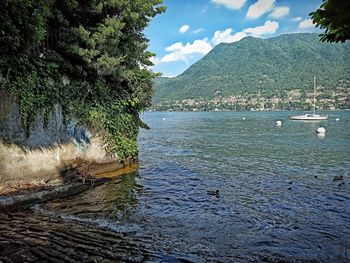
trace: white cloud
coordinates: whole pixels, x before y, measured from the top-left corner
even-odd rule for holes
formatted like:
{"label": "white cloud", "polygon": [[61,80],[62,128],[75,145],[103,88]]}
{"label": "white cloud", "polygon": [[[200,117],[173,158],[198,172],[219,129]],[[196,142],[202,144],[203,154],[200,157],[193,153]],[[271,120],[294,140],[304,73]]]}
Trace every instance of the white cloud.
{"label": "white cloud", "polygon": [[204,39],[200,40],[196,40],[192,43],[187,42],[184,46],[184,44],[180,42],[175,43],[170,46],[166,48],[166,51],[170,52],[161,58],[160,61],[162,63],[178,61],[186,61],[192,57],[196,55],[204,55],[208,53],[212,48],[211,44],[209,43],[207,38]]}
{"label": "white cloud", "polygon": [[166,48],[165,50],[169,52],[175,51],[181,49],[183,46],[182,42],[178,42],[176,43],[175,43],[170,46],[166,47]]}
{"label": "white cloud", "polygon": [[169,74],[165,74],[163,75],[162,76],[162,77],[173,78],[177,76],[177,75],[172,74],[168,75]]}
{"label": "white cloud", "polygon": [[197,34],[203,31],[205,29],[202,28],[200,28],[192,31],[194,32],[192,33]]}
{"label": "white cloud", "polygon": [[158,63],[159,65],[159,58],[155,56],[154,56],[150,58],[150,60],[154,65],[155,67]]}
{"label": "white cloud", "polygon": [[159,58],[156,57],[152,58],[152,62],[157,65],[164,63],[174,62],[178,61],[182,61],[187,63],[197,60],[211,51],[214,46],[220,43],[230,43],[238,41],[247,36],[252,36],[257,37],[270,34],[274,34],[279,26],[279,22],[267,20],[264,25],[253,28],[247,28],[239,32],[234,33],[233,28],[228,28],[224,30],[219,30],[215,32],[210,42],[209,42],[208,38],[198,39],[192,42],[187,42],[186,44],[181,42],[177,42],[165,48],[167,52],[163,57]]}
{"label": "white cloud", "polygon": [[298,22],[302,20],[302,17],[295,17],[291,19],[293,20],[291,21]]}
{"label": "white cloud", "polygon": [[224,30],[221,31],[219,30],[214,33],[214,35],[211,40],[214,45],[217,45],[221,43],[229,43],[236,42],[242,39],[247,36],[251,36],[258,37],[265,35],[274,34],[277,30],[279,27],[279,23],[275,21],[271,21],[269,20],[264,23],[264,25],[253,28],[248,28],[244,29],[240,32],[237,32],[233,34],[233,30],[232,28],[228,28]]}
{"label": "white cloud", "polygon": [[234,34],[232,34],[233,30],[231,28],[227,28],[226,30],[221,31],[219,30],[215,32],[213,37],[212,39],[212,43],[213,41],[214,45],[217,45],[221,43],[230,43],[235,42],[240,40],[246,36],[246,33],[242,32],[238,32]]}
{"label": "white cloud", "polygon": [[214,3],[225,6],[227,8],[235,10],[239,9],[245,4],[246,0],[210,0]]}
{"label": "white cloud", "polygon": [[249,7],[246,17],[250,19],[255,19],[260,17],[271,10],[275,1],[276,0],[258,0],[257,2]]}
{"label": "white cloud", "polygon": [[180,27],[179,31],[180,33],[184,33],[188,31],[190,27],[189,25],[184,25]]}
{"label": "white cloud", "polygon": [[276,19],[280,18],[289,14],[290,10],[291,9],[287,6],[279,6],[281,7],[276,7],[269,16],[270,17]]}
{"label": "white cloud", "polygon": [[298,28],[303,29],[307,28],[311,28],[315,27],[312,21],[312,19],[308,19],[301,21],[298,26]]}
{"label": "white cloud", "polygon": [[247,28],[242,31],[247,34],[251,34],[253,36],[260,36],[270,34],[274,34],[278,28],[279,27],[279,23],[275,21],[273,21],[267,20],[263,26],[259,26],[254,28]]}

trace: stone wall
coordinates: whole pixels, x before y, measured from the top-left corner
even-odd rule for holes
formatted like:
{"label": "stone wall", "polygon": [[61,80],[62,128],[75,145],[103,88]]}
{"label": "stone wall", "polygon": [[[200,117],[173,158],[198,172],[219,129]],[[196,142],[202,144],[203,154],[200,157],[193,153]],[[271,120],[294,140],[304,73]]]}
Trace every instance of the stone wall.
{"label": "stone wall", "polygon": [[62,181],[61,173],[67,169],[78,166],[83,162],[85,171],[94,174],[111,171],[122,166],[117,158],[108,158],[105,153],[103,140],[97,136],[93,136],[83,127],[79,127],[72,123],[65,125],[63,121],[62,109],[58,104],[51,114],[47,127],[44,129],[44,117],[42,113],[36,118],[31,127],[31,134],[27,137],[21,121],[17,103],[10,96],[1,95],[0,100],[0,184],[22,182],[35,182]]}
{"label": "stone wall", "polygon": [[31,132],[28,138],[23,127],[17,103],[13,99],[8,96],[0,94],[0,138],[3,142],[32,148],[53,146],[54,144],[67,142],[72,136],[67,133],[66,125],[63,124],[63,118],[61,106],[56,105],[49,117],[47,126],[44,130],[44,114],[39,114],[31,125]]}

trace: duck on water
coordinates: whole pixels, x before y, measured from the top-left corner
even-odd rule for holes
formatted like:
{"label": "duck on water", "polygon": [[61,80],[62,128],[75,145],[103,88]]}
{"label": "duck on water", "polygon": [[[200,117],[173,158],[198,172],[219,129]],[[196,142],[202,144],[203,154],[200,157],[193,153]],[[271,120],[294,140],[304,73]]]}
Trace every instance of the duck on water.
{"label": "duck on water", "polygon": [[216,196],[214,197],[219,197],[219,190],[217,189],[215,190],[208,190],[207,193],[209,195]]}

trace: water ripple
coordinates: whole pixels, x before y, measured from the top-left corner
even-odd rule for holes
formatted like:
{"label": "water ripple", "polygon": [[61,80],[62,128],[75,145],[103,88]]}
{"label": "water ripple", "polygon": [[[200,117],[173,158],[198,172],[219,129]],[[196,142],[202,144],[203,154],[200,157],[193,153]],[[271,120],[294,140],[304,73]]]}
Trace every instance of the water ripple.
{"label": "water ripple", "polygon": [[[35,217],[45,222],[47,216],[56,222],[43,224],[49,229],[58,228],[58,224],[68,227],[73,235],[78,235],[83,224],[85,233],[90,236],[98,236],[112,247],[117,245],[124,261],[175,262],[350,262],[350,112],[336,112],[342,121],[341,125],[331,120],[324,123],[329,132],[325,138],[319,140],[314,129],[320,124],[288,121],[288,112],[228,113],[147,113],[142,116],[152,129],[141,133],[139,138],[140,152],[140,167],[137,173],[122,176],[81,195],[62,200],[55,200],[32,210]],[[28,222],[17,222],[17,229],[28,229]],[[277,128],[274,124],[277,119],[284,119],[284,126]],[[219,189],[219,196],[208,195],[206,191]],[[344,180],[334,181],[335,177],[341,174]],[[118,235],[110,239],[108,232]],[[11,221],[7,220],[3,227]]]}

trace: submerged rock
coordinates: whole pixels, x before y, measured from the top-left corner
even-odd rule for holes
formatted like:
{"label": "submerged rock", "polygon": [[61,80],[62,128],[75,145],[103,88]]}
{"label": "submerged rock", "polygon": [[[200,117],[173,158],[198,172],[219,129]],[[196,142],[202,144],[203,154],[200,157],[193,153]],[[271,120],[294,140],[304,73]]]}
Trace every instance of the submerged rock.
{"label": "submerged rock", "polygon": [[61,198],[79,194],[91,188],[102,184],[111,179],[105,178],[98,178],[98,179],[88,175],[83,175],[74,170],[69,170],[71,171],[66,171],[64,176],[66,183],[56,185],[42,184],[26,183],[14,185],[8,185],[7,187],[3,187],[0,193],[0,210],[8,207],[25,205],[29,204],[38,203],[42,203],[51,200],[55,198]]}

